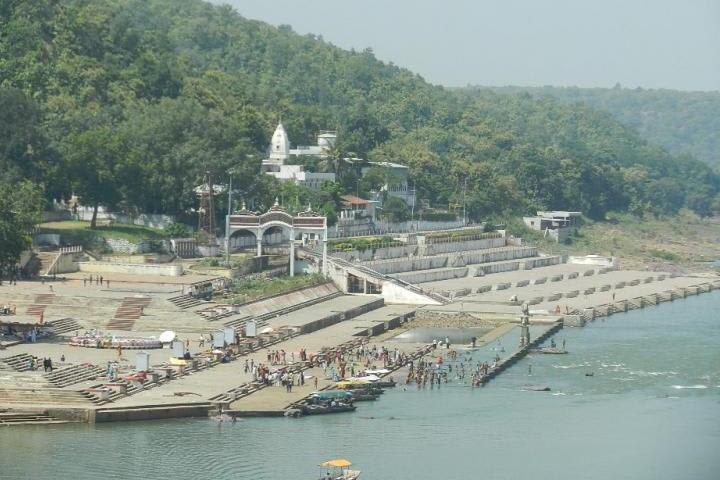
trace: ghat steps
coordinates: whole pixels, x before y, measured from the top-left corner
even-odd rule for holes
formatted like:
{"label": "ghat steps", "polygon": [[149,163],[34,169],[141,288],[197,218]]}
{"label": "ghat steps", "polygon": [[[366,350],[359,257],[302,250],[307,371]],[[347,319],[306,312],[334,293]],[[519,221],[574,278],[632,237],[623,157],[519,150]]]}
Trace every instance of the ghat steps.
{"label": "ghat steps", "polygon": [[19,372],[25,372],[31,370],[31,362],[32,358],[30,354],[24,353],[14,355],[0,359],[0,364],[4,364],[8,366],[13,370]]}
{"label": "ghat steps", "polygon": [[46,325],[51,327],[54,334],[59,335],[70,332],[74,332],[82,329],[83,328],[75,319],[71,318],[63,318],[57,320],[51,321],[46,323]]}
{"label": "ghat steps", "polygon": [[187,309],[198,306],[203,305],[205,302],[197,299],[188,294],[184,294],[176,297],[171,297],[166,299],[178,307],[182,309]]}
{"label": "ghat steps", "polygon": [[43,315],[47,306],[54,303],[56,299],[55,294],[39,294],[35,296],[34,303],[27,307],[26,314],[30,315],[39,316]]}
{"label": "ghat steps", "polygon": [[0,426],[25,425],[31,425],[64,424],[69,422],[57,419],[44,412],[21,411],[7,410],[5,411],[0,411]]}
{"label": "ghat steps", "polygon": [[55,370],[52,372],[44,374],[43,377],[54,385],[60,388],[86,381],[95,379],[104,375],[105,371],[101,368],[97,366],[88,364],[79,364]]}
{"label": "ghat steps", "polygon": [[120,305],[117,309],[112,320],[107,324],[107,328],[113,330],[125,330],[130,331],[136,322],[141,316],[144,309],[151,303],[152,299],[148,297],[125,297]]}

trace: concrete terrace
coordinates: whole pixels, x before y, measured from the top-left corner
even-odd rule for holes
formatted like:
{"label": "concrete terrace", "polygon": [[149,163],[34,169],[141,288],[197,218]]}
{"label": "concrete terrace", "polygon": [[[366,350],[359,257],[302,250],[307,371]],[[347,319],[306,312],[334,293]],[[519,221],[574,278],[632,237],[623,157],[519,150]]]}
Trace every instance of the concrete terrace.
{"label": "concrete terrace", "polygon": [[[656,272],[624,270],[613,270],[600,274],[596,269],[592,275],[585,276],[584,272],[591,270],[587,266],[563,264],[527,271],[504,272],[489,276],[464,279],[462,288],[476,292],[480,289],[491,287],[490,291],[457,296],[451,304],[440,306],[427,306],[420,309],[418,315],[430,312],[461,313],[484,317],[519,318],[520,311],[519,304],[525,301],[530,302],[532,310],[539,314],[552,314],[559,305],[562,315],[568,310],[582,310],[589,307],[596,307],[681,288],[702,284],[712,280],[712,278],[692,276],[673,276]],[[449,290],[461,286],[456,279],[432,283],[435,288],[445,287]],[[576,278],[567,278],[571,273],[580,273]],[[552,277],[562,275],[564,277],[551,282]],[[514,304],[509,301],[515,295],[518,301]],[[523,285],[525,281],[529,281],[528,285]]]}

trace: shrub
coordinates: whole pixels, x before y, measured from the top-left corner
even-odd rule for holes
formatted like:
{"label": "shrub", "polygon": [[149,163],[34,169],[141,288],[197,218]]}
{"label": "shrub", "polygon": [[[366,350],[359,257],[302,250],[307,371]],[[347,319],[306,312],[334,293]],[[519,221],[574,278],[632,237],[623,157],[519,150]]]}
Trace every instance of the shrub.
{"label": "shrub", "polygon": [[175,222],[170,224],[164,229],[164,233],[170,238],[187,238],[190,234],[190,229],[186,224],[180,223]]}

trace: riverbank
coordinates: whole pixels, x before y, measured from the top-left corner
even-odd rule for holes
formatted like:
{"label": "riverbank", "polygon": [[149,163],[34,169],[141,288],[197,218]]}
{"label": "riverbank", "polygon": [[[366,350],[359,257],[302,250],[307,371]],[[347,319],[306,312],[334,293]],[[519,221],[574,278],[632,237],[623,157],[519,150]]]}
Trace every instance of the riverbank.
{"label": "riverbank", "polygon": [[[579,326],[596,318],[707,292],[720,287],[720,280],[712,277],[682,276],[643,271],[609,270],[582,265],[562,264],[527,270],[503,272],[479,277],[447,280],[426,285],[451,289],[455,283],[471,293],[457,296],[445,306],[384,305],[382,299],[371,295],[342,295],[335,291],[310,298],[308,289],[301,302],[280,296],[258,308],[262,322],[264,344],[246,338],[239,347],[231,347],[230,362],[221,363],[210,345],[201,343],[201,336],[227,325],[244,329],[244,312],[231,312],[219,322],[205,313],[210,307],[204,303],[188,308],[175,306],[173,292],[143,294],[148,303],[135,323],[145,327],[132,335],[152,335],[152,325],[170,325],[185,333],[181,336],[195,360],[185,367],[172,360],[168,349],[149,350],[153,374],[147,381],[131,380],[136,363],[135,352],[126,352],[118,363],[120,379],[112,381],[99,377],[84,377],[58,385],[42,371],[18,372],[3,358],[64,357],[61,372],[88,364],[99,366],[102,372],[107,361],[116,361],[116,351],[68,346],[61,335],[48,342],[16,345],[0,351],[0,365],[11,366],[0,373],[0,408],[51,415],[55,420],[91,422],[213,415],[222,406],[252,412],[279,412],[311,393],[307,384],[289,396],[283,387],[256,388],[258,381],[249,365],[268,365],[271,372],[282,369],[305,370],[309,379],[318,378],[318,389],[333,385],[316,363],[300,361],[301,350],[313,356],[360,342],[409,355],[431,339],[420,343],[401,341],[397,334],[417,328],[460,327],[482,327],[478,348],[509,339],[503,355],[496,362],[504,367],[520,360],[527,352],[516,353],[519,337],[513,333],[519,320],[521,303],[529,302],[532,327],[546,329],[558,324]],[[62,284],[57,284],[52,296],[41,292],[48,286],[27,282],[17,286],[4,286],[0,294],[25,298],[31,309],[40,301],[49,321],[51,313],[71,309],[98,317],[126,305],[126,293]],[[278,362],[276,352],[283,352],[283,360]],[[109,332],[113,335],[127,335],[127,332]],[[15,365],[27,365],[27,360],[21,361]]]}
{"label": "riverbank", "polygon": [[684,210],[674,216],[660,219],[649,217],[641,219],[628,214],[612,216],[608,221],[587,223],[572,237],[570,244],[559,244],[533,237],[527,239],[536,244],[543,250],[555,254],[584,255],[589,252],[604,255],[618,257],[621,261],[621,268],[630,269],[680,273],[679,274],[717,272],[716,267],[712,263],[720,259],[720,217],[702,218],[691,212]]}
{"label": "riverbank", "polygon": [[[317,462],[330,458],[350,458],[368,479],[391,478],[421,480],[468,477],[480,470],[500,480],[533,476],[539,478],[602,480],[609,478],[713,480],[720,465],[717,459],[720,377],[720,329],[714,314],[720,307],[720,293],[716,292],[596,320],[584,328],[566,328],[557,335],[566,340],[569,355],[530,355],[482,390],[451,382],[439,389],[390,388],[379,402],[364,402],[355,414],[328,415],[295,419],[241,419],[235,424],[193,419],[87,425],[61,425],[51,428],[0,429],[0,463],[7,478],[42,480],[57,478],[165,478],[210,477],[222,480],[241,478],[272,480],[279,478],[315,478]],[[552,392],[532,392],[521,390],[526,383],[550,384]]]}

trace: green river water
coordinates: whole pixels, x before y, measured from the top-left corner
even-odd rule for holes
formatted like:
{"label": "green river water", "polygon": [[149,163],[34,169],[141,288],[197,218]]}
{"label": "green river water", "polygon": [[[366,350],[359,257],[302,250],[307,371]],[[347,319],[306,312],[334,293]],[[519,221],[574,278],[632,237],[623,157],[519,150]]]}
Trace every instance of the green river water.
{"label": "green river water", "polygon": [[[348,457],[363,471],[362,478],[370,480],[481,479],[670,479],[717,480],[720,474],[720,291],[599,320],[583,328],[566,328],[555,336],[559,344],[565,338],[570,355],[536,355],[528,357],[482,389],[447,384],[438,390],[397,389],[389,391],[377,402],[360,404],[356,413],[292,419],[280,418],[242,420],[234,424],[220,424],[207,418],[111,424],[0,428],[0,479],[105,479],[109,478],[186,479],[317,479],[317,462],[336,457]],[[552,392],[526,392],[520,388],[527,383],[550,385]],[[516,331],[505,341],[508,347],[517,345]],[[474,359],[489,359],[489,351],[477,351]]]}

